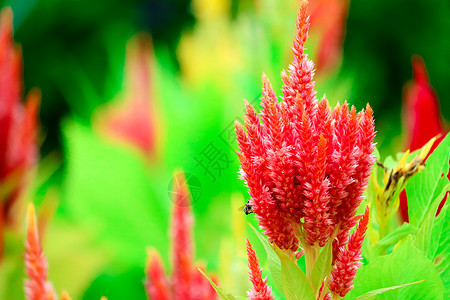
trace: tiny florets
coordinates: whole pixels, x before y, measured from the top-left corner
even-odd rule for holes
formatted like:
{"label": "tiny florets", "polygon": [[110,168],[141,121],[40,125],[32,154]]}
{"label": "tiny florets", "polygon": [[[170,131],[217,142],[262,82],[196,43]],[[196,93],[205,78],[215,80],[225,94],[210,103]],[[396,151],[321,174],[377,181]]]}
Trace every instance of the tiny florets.
{"label": "tiny florets", "polygon": [[314,65],[304,52],[304,45],[309,29],[309,17],[306,10],[306,4],[303,4],[298,15],[297,34],[292,48],[294,54],[292,63],[289,67],[289,72],[283,71],[281,75],[284,85],[282,89],[283,95],[279,101],[267,77],[263,73],[262,109],[259,115],[254,108],[246,102],[245,131],[241,125],[236,122],[236,132],[240,150],[238,154],[241,164],[241,178],[246,181],[251,198],[250,203],[262,228],[269,239],[283,249],[297,251],[300,246],[316,246],[323,247],[332,236],[336,236],[335,248],[347,244],[349,231],[356,224],[355,213],[363,198],[363,192],[367,187],[370,172],[375,160],[373,155],[375,131],[372,110],[368,104],[366,109],[358,112],[354,106],[350,108],[346,101],[332,109],[325,96],[318,102],[314,88]]}

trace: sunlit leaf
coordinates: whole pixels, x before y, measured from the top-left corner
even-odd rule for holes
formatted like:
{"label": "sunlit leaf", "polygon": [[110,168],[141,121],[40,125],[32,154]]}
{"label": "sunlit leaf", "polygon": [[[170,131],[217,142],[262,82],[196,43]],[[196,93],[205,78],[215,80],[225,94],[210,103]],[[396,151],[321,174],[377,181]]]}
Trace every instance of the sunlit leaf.
{"label": "sunlit leaf", "polygon": [[219,287],[200,269],[197,270],[209,281],[211,285],[219,296],[220,296],[221,299],[226,300],[233,300],[237,299],[236,297],[228,293],[225,293],[222,288]]}
{"label": "sunlit leaf", "polygon": [[347,299],[352,299],[365,294],[371,291],[402,285],[424,280],[423,282],[410,286],[388,291],[378,296],[381,299],[390,299],[394,300],[403,299],[443,299],[444,293],[444,286],[434,265],[423,253],[414,246],[413,238],[410,236],[397,250],[388,255],[378,257],[369,264],[365,266],[361,266],[357,273],[354,284],[354,289],[347,295]]}
{"label": "sunlit leaf", "polygon": [[284,252],[275,245],[274,244],[274,249],[280,259],[281,267],[281,273],[282,289],[285,296],[287,300],[311,300],[315,299],[314,293],[312,288],[306,276],[303,272],[298,266],[296,262],[287,256],[285,252]]}
{"label": "sunlit leaf", "polygon": [[365,300],[374,299],[376,295],[382,294],[389,291],[401,288],[407,286],[417,284],[423,281],[418,281],[416,282],[410,283],[401,285],[384,288],[379,289],[368,292],[364,294],[353,299],[354,300]]}
{"label": "sunlit leaf", "polygon": [[333,239],[330,239],[320,253],[314,265],[311,275],[312,282],[315,290],[317,291],[320,287],[323,281],[327,275],[330,271],[332,266],[332,247]]}
{"label": "sunlit leaf", "polygon": [[426,165],[424,170],[411,178],[406,187],[406,191],[408,199],[408,211],[410,223],[416,225],[420,224],[433,200],[441,191],[437,189],[446,185],[442,182],[448,182],[447,175],[449,171],[450,141],[450,135],[448,134],[428,158],[425,165]]}
{"label": "sunlit leaf", "polygon": [[424,251],[431,260],[432,258],[428,251],[428,246],[431,241],[432,236],[431,235],[432,228],[436,219],[435,216],[439,205],[450,187],[450,184],[447,184],[442,190],[440,194],[434,199],[432,204],[429,208],[422,224],[418,231],[416,236],[416,240],[415,244],[418,249]]}
{"label": "sunlit leaf", "polygon": [[396,243],[405,238],[409,235],[411,234],[415,234],[418,230],[415,226],[405,222],[399,227],[398,227],[391,232],[382,239],[375,244],[373,249],[373,253],[377,256],[381,254],[389,247],[396,244]]}

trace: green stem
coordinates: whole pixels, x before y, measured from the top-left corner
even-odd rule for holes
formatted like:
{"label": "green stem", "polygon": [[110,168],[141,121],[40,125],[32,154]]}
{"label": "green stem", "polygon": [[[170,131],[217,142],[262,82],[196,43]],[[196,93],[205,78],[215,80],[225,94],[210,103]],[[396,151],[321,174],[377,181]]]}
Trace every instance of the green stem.
{"label": "green stem", "polygon": [[[314,266],[319,253],[320,249],[318,246],[314,245],[315,246],[308,246],[304,248],[305,261],[306,265],[306,274],[307,278],[312,285],[312,282],[311,277]],[[316,286],[312,288],[316,289]]]}
{"label": "green stem", "polygon": [[381,222],[379,224],[379,239],[380,241],[383,237],[384,238],[386,231],[386,221],[384,217],[382,215]]}

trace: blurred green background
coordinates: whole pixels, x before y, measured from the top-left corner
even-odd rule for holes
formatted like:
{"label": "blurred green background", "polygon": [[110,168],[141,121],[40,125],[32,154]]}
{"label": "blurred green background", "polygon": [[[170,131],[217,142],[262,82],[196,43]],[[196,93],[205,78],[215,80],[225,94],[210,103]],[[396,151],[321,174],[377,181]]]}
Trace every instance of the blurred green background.
{"label": "blurred green background", "polygon": [[[41,159],[32,185],[25,200],[33,200],[48,222],[42,242],[50,265],[49,275],[57,290],[67,289],[74,299],[98,299],[103,295],[111,299],[145,299],[143,284],[146,246],[152,246],[159,251],[166,265],[166,270],[170,270],[170,240],[168,235],[172,202],[169,196],[173,171],[180,168],[188,173],[194,200],[196,258],[206,263],[208,272],[219,274],[219,279],[228,290],[243,295],[248,287],[244,249],[245,223],[255,221],[238,210],[248,196],[243,182],[238,179],[237,145],[234,140],[233,121],[243,119],[243,97],[257,105],[260,95],[262,71],[266,73],[277,91],[281,88],[280,72],[291,60],[290,46],[294,37],[298,0],[175,0],[159,1],[13,0],[0,2],[0,6],[11,6],[14,14],[15,40],[22,48],[24,64],[24,90],[38,87],[42,90],[40,147]],[[369,101],[375,112],[378,146],[383,154],[405,149],[401,115],[403,85],[412,79],[411,55],[417,54],[423,57],[429,72],[431,83],[439,96],[443,118],[450,119],[450,92],[448,88],[450,59],[450,2],[446,0],[364,0],[341,1],[345,7],[341,27],[334,30],[346,36],[338,45],[334,62],[328,70],[317,69],[317,88],[319,98],[325,93],[332,104],[347,100],[360,110]],[[22,237],[12,237],[0,269],[0,299],[23,299]],[[115,135],[111,119],[123,113],[125,121],[133,124],[128,132],[141,133],[150,139],[149,147],[144,148]],[[306,52],[317,59],[323,27],[313,24]],[[136,111],[131,109],[134,97],[145,99],[140,104],[143,123],[132,123]],[[331,19],[334,13],[332,9],[323,19]],[[329,2],[316,0],[322,7]]]}

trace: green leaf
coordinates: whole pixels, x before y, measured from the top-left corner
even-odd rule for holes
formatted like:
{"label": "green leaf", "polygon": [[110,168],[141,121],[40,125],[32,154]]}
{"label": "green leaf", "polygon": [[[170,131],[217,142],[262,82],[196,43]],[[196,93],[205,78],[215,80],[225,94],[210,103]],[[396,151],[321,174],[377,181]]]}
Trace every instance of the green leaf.
{"label": "green leaf", "polygon": [[379,299],[425,299],[443,299],[444,293],[444,286],[434,265],[423,253],[414,246],[414,242],[411,235],[397,250],[388,255],[378,257],[369,264],[359,268],[354,283],[354,288],[348,295],[348,299],[352,299],[372,291],[424,280],[420,284],[404,287],[400,289],[390,290],[379,295]]}
{"label": "green leaf", "polygon": [[430,240],[427,253],[428,257],[435,263],[437,270],[442,280],[446,291],[446,295],[445,299],[450,299],[450,227],[450,208],[450,201],[447,200],[439,215],[435,219],[431,234]]}
{"label": "green leaf", "polygon": [[272,247],[268,242],[266,237],[265,237],[255,228],[250,224],[249,224],[263,245],[266,251],[269,270],[270,273],[273,281],[280,291],[282,291],[281,265],[280,259],[277,254]]}
{"label": "green leaf", "polygon": [[[112,144],[100,138],[90,129],[72,121],[67,123],[64,128],[67,156],[67,163],[63,193],[62,210],[67,212],[77,225],[90,230],[99,244],[103,245],[108,244],[112,251],[116,251],[117,258],[111,263],[118,264],[123,263],[127,265],[141,265],[143,249],[149,246],[153,246],[161,253],[166,253],[168,248],[168,237],[167,232],[169,216],[169,210],[172,204],[167,195],[167,190],[161,188],[163,195],[155,192],[157,186],[167,186],[168,180],[160,173],[157,178],[150,178],[148,169],[142,159],[135,153],[119,145]],[[163,259],[168,260],[165,255]]]}
{"label": "green leaf", "polygon": [[408,210],[410,222],[412,224],[417,225],[421,224],[424,217],[435,196],[441,192],[436,189],[445,185],[439,181],[444,181],[448,180],[446,176],[449,170],[450,142],[450,136],[448,133],[438,146],[428,158],[425,165],[425,169],[421,172],[411,177],[406,187],[406,191],[408,199]]}
{"label": "green leaf", "polygon": [[398,162],[398,161],[395,160],[392,156],[388,156],[388,158],[387,156],[383,163],[384,166],[391,170],[395,168],[397,166]]}
{"label": "green leaf", "polygon": [[236,297],[229,293],[225,293],[222,288],[218,287],[199,267],[198,270],[209,282],[219,296],[224,300],[233,300],[237,299]]}
{"label": "green leaf", "polygon": [[445,257],[449,262],[450,258],[449,251],[450,253],[450,208],[450,201],[447,200],[439,215],[435,219],[432,230],[428,250],[428,256],[433,262],[438,257],[438,272],[443,273],[445,269],[449,267],[449,265],[441,265],[446,262]]}
{"label": "green leaf", "polygon": [[376,257],[377,256],[381,255],[387,248],[393,245],[394,245],[411,234],[415,234],[418,230],[415,226],[405,222],[401,226],[396,228],[395,230],[391,232],[382,239],[375,244],[373,249],[373,253]]}
{"label": "green leaf", "polygon": [[320,253],[315,263],[311,275],[311,279],[314,288],[316,292],[320,287],[323,281],[330,271],[332,266],[332,244],[334,239],[330,239]]}
{"label": "green leaf", "polygon": [[401,288],[407,286],[417,284],[423,282],[423,280],[421,281],[419,281],[411,283],[395,286],[384,288],[379,289],[368,292],[364,294],[353,299],[354,300],[367,300],[374,299],[375,296],[392,290]]}
{"label": "green leaf", "polygon": [[416,238],[415,244],[417,248],[425,252],[428,258],[433,259],[432,254],[429,254],[428,250],[428,246],[430,243],[432,238],[431,233],[436,217],[435,216],[439,205],[450,187],[450,184],[447,184],[443,189],[441,193],[434,199],[432,204],[429,208],[422,224],[417,233]]}
{"label": "green leaf", "polygon": [[[438,195],[442,193],[442,192],[445,188],[449,188],[447,186],[450,182],[448,178],[445,176],[440,179],[433,195],[432,199],[435,199]],[[441,201],[443,198],[442,196]]]}
{"label": "green leaf", "polygon": [[274,245],[274,249],[280,259],[281,265],[281,270],[282,290],[287,300],[314,300],[315,298],[313,290],[306,276],[296,263],[296,262],[286,255],[286,253]]}

